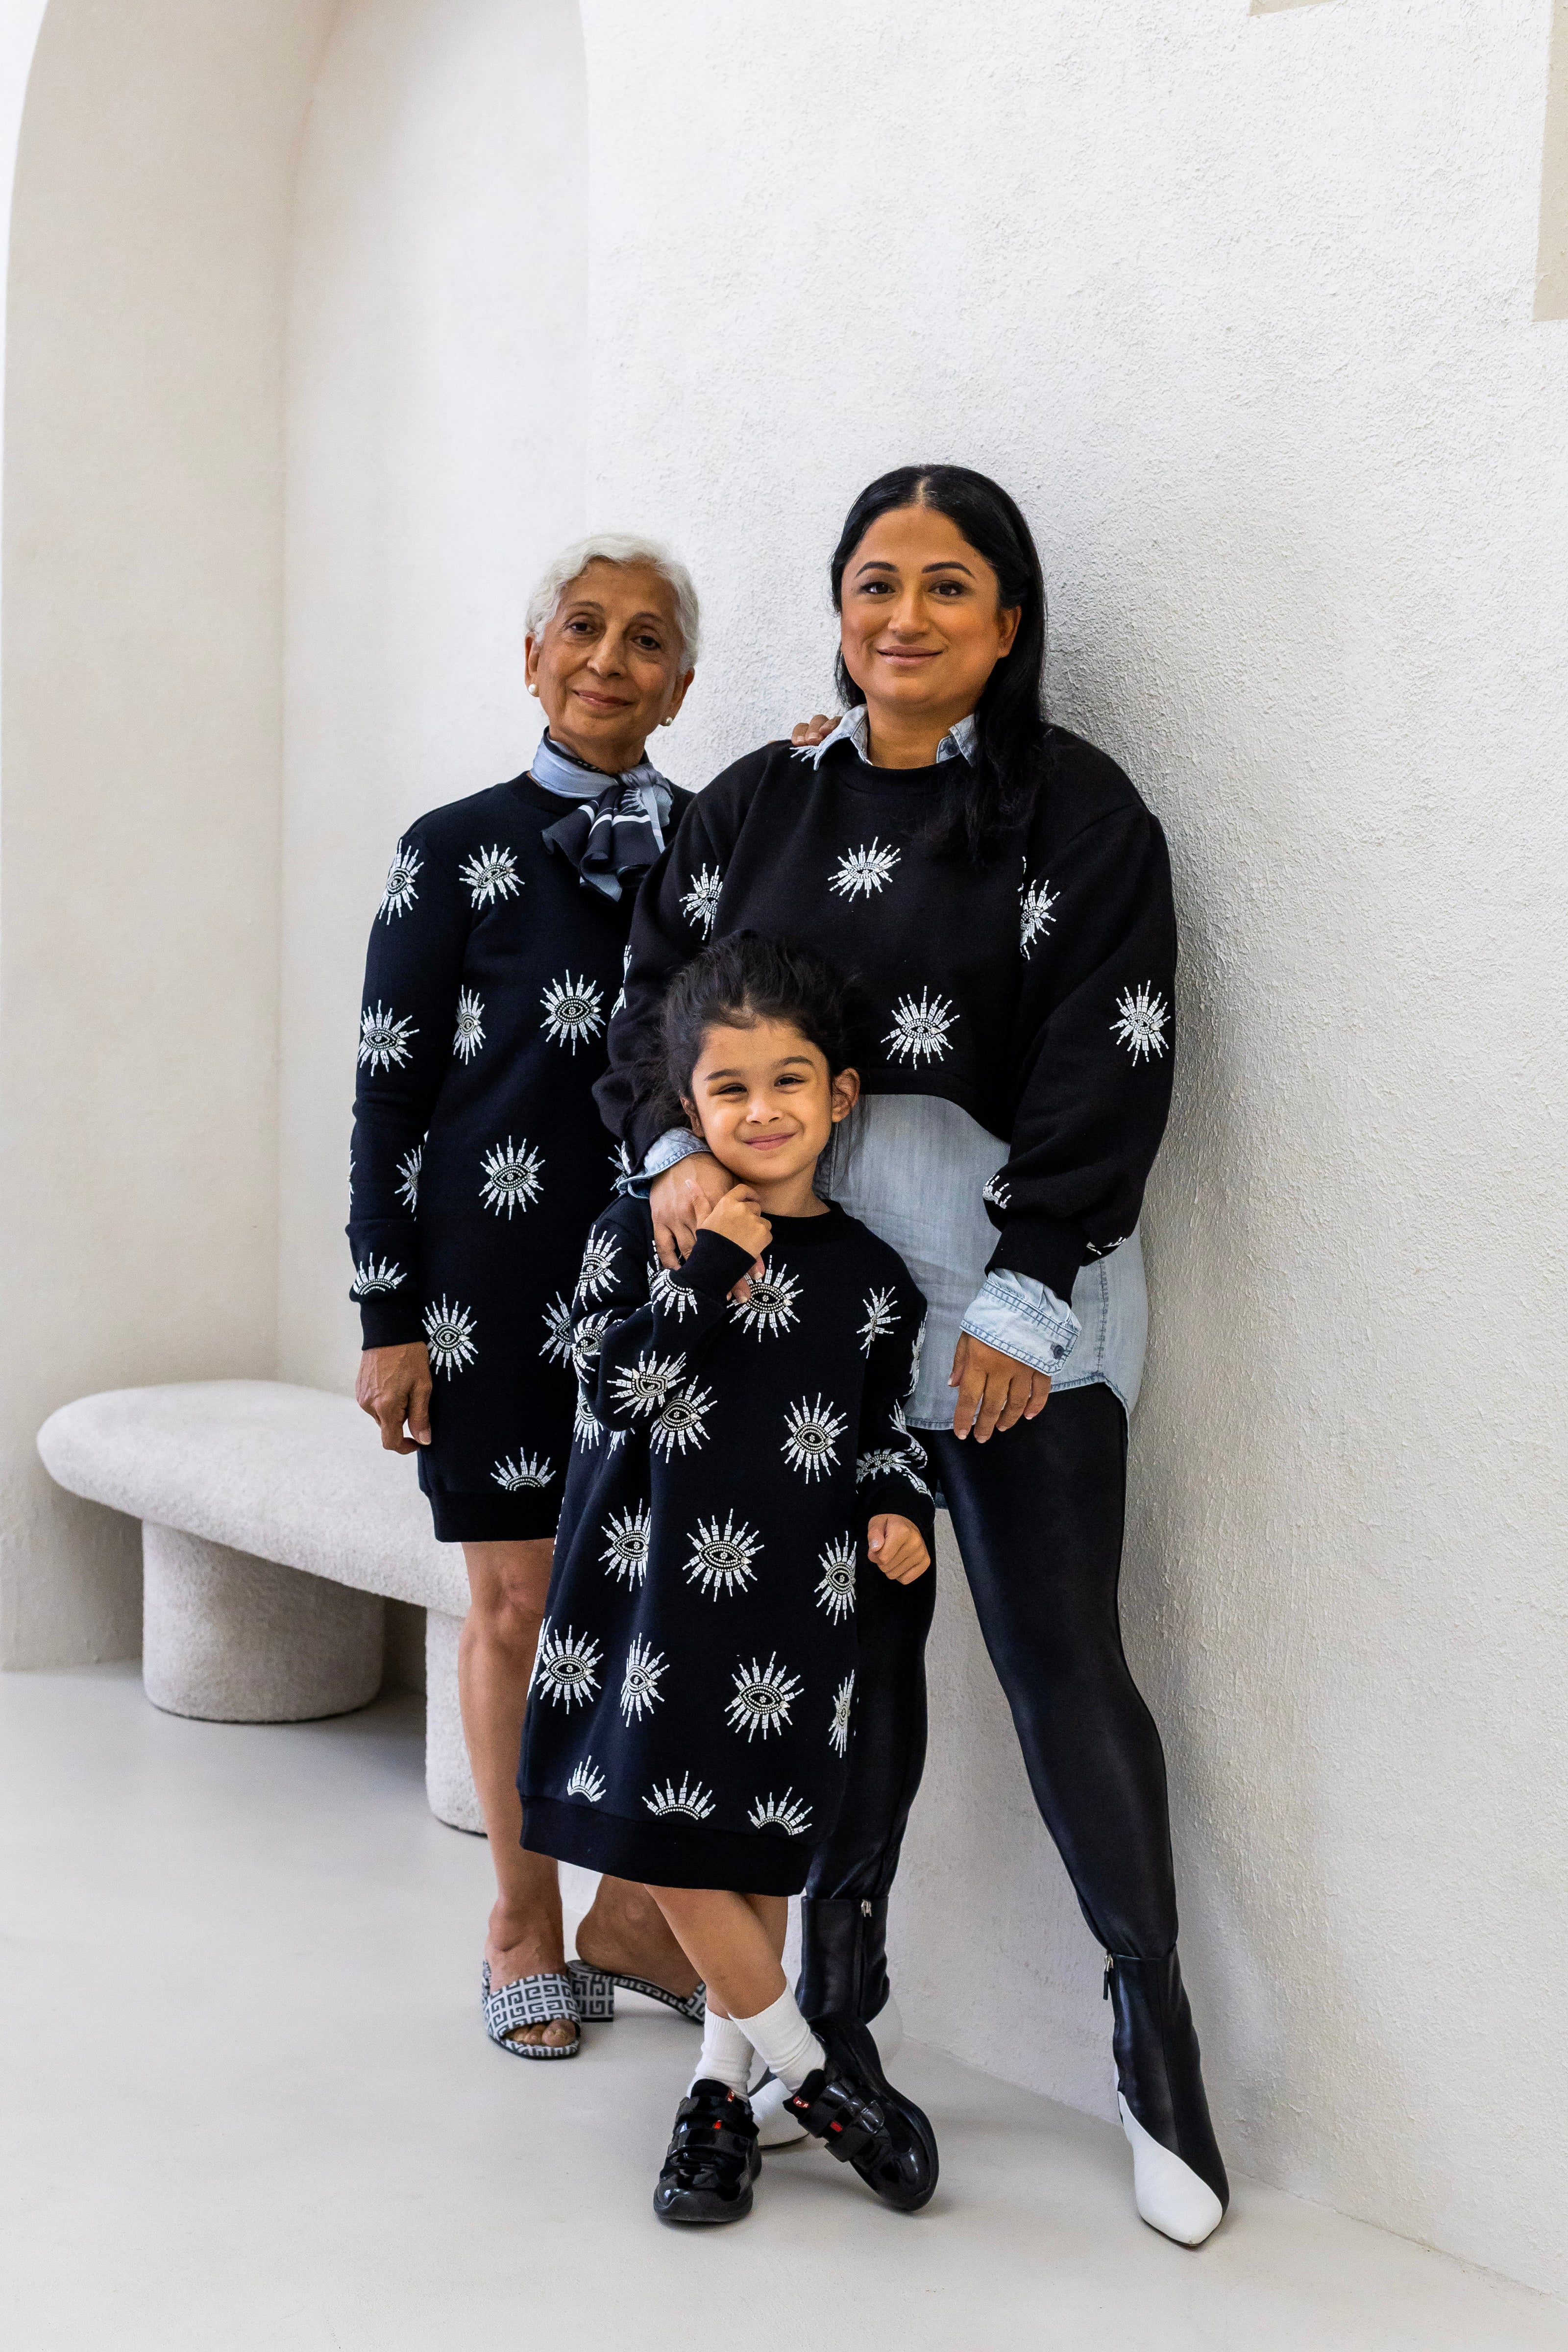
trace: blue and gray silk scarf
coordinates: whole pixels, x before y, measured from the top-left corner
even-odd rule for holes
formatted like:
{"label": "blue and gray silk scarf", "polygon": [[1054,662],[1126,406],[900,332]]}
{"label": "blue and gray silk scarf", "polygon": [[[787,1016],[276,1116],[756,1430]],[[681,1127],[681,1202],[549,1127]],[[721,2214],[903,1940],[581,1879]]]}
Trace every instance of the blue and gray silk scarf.
{"label": "blue and gray silk scarf", "polygon": [[573,865],[584,887],[595,888],[612,899],[619,899],[625,887],[634,888],[663,850],[674,796],[669,781],[647,761],[619,774],[607,774],[584,763],[554,743],[546,730],[528,772],[543,789],[576,803],[568,814],[543,830],[545,843]]}

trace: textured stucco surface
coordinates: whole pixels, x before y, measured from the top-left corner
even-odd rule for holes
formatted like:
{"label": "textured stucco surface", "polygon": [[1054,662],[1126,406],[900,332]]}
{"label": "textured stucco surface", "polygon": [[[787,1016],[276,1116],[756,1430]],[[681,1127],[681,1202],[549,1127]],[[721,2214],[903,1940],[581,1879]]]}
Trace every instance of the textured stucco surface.
{"label": "textured stucco surface", "polygon": [[[1151,1376],[1135,1427],[1128,1640],[1169,1742],[1188,1962],[1226,2144],[1237,2165],[1563,2290],[1564,1944],[1563,1138],[1564,994],[1563,544],[1568,543],[1568,331],[1531,322],[1550,8],[1362,3],[1259,16],[1185,2],[923,11],[805,1],[751,12],[610,0],[586,8],[595,171],[590,512],[679,536],[709,597],[710,655],[680,727],[681,772],[698,773],[786,722],[826,682],[825,560],[847,497],[883,466],[928,454],[968,458],[1006,479],[1038,526],[1054,596],[1058,709],[1122,759],[1170,828],[1185,938],[1177,1111],[1145,1223],[1153,1318]],[[1097,1959],[1028,1802],[1005,1718],[946,1562],[935,1758],[899,1922],[910,2030],[1108,2113]]]}
{"label": "textured stucco surface", "polygon": [[[1145,1222],[1153,1317],[1150,1375],[1134,1429],[1130,1649],[1166,1731],[1184,1943],[1226,2150],[1238,2167],[1563,2294],[1563,549],[1568,326],[1534,319],[1551,5],[1345,0],[1249,15],[1244,0],[351,0],[341,11],[304,139],[287,366],[286,776],[281,877],[258,835],[238,835],[258,904],[282,900],[281,1253],[222,1187],[268,1147],[215,1037],[234,1000],[208,974],[175,1105],[206,1089],[184,1153],[208,1188],[191,1196],[193,1234],[232,1238],[233,1280],[261,1318],[203,1358],[216,1315],[154,1250],[67,1273],[23,1333],[41,1363],[80,1298],[127,1336],[77,1385],[252,1368],[278,1266],[279,1366],[286,1378],[343,1386],[355,1348],[337,1238],[363,925],[389,845],[413,811],[509,773],[530,747],[510,666],[527,576],[553,541],[582,525],[648,528],[679,543],[698,570],[710,655],[679,727],[660,740],[672,771],[695,782],[828,691],[825,561],[847,498],[894,461],[961,457],[999,474],[1038,528],[1055,619],[1057,709],[1123,760],[1166,822],[1182,901],[1184,1040],[1170,1141]],[[1098,1959],[1036,1821],[951,1556],[942,1559],[931,1774],[910,1843],[895,1935],[910,2030],[1100,2113],[1110,2111]],[[32,1204],[61,1259],[87,1213]],[[73,1148],[103,1140],[101,1097],[85,1087]],[[80,1551],[52,1555],[37,1586],[83,1576]]]}

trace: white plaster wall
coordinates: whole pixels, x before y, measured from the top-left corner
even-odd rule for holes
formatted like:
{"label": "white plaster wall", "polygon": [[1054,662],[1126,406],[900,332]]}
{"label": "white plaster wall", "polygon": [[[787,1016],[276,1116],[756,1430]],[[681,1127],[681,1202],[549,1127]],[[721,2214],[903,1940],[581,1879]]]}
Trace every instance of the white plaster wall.
{"label": "white plaster wall", "polygon": [[363,950],[395,837],[416,814],[519,772],[534,751],[540,721],[521,679],[522,612],[535,575],[560,544],[580,533],[588,239],[582,37],[574,0],[344,0],[324,60],[301,159],[289,352],[288,606],[279,1359],[283,1377],[348,1387],[358,1361],[358,1318],[347,1297],[346,1181]]}
{"label": "white plaster wall", "polygon": [[[304,146],[289,332],[280,1252],[273,1253],[265,929],[275,887],[259,753],[205,831],[207,771],[247,732],[215,730],[210,667],[264,740],[279,640],[276,411],[263,396],[282,314],[273,165],[239,198],[258,113],[286,128],[315,23],[293,5],[55,0],[84,44],[57,95],[79,142],[144,101],[143,137],[37,180],[29,321],[54,318],[65,362],[23,354],[8,422],[64,415],[89,463],[8,477],[0,1142],[8,1184],[11,1462],[68,1386],[260,1364],[272,1342],[287,1375],[345,1383],[354,1356],[340,1237],[358,965],[389,842],[411,813],[510,772],[530,747],[514,655],[527,578],[553,541],[588,522],[663,530],[691,555],[709,602],[710,652],[668,759],[692,782],[826,691],[826,556],[847,497],[875,470],[921,453],[968,458],[1009,480],[1038,523],[1055,590],[1058,708],[1124,759],[1170,827],[1184,912],[1186,1030],[1174,1129],[1150,1203],[1154,1355],[1136,1431],[1128,1636],[1170,1747],[1189,1956],[1224,2139],[1237,2166],[1562,2292],[1564,1901],[1559,1185],[1562,816],[1564,326],[1531,324],[1549,7],[1362,0],[1258,14],[1205,0],[586,0],[586,96],[571,8],[540,0],[345,0]],[[1103,2113],[1109,2088],[1096,1958],[1032,1809],[951,1559],[944,1557],[932,1766],[900,1890],[898,1963],[914,2031]],[[250,568],[150,563],[165,506],[102,538],[151,431],[160,464],[189,463]],[[20,1561],[53,1654],[102,1639],[105,1591],[58,1521]],[[161,371],[213,375],[234,439],[165,395]],[[112,258],[85,331],[40,295],[93,277],[98,240]],[[132,464],[85,359],[132,400]],[[254,923],[214,946],[224,894]],[[82,796],[110,746],[119,795]],[[174,811],[172,868],[145,817]]]}
{"label": "white plaster wall", "polygon": [[[1007,480],[1037,523],[1054,590],[1058,709],[1123,759],[1170,827],[1185,927],[1185,1032],[1174,1124],[1147,1216],[1155,1324],[1151,1379],[1135,1431],[1128,1638],[1170,1747],[1188,1956],[1225,2142],[1237,2166],[1563,2292],[1565,1917],[1562,1247],[1563,585],[1568,525],[1568,329],[1531,323],[1549,6],[1368,0],[1256,16],[1206,0],[1022,0],[971,6],[587,0],[595,221],[589,511],[666,531],[687,547],[710,603],[710,655],[677,747],[690,777],[785,723],[826,680],[826,557],[848,496],[884,466],[929,456],[969,459]],[[1097,1959],[1043,1837],[947,1559],[933,1763],[903,1885],[898,1940],[912,2030],[1104,2113],[1110,2097]]]}
{"label": "white plaster wall", "polygon": [[[331,0],[55,0],[42,26],[22,126],[12,223],[6,410],[0,1174],[5,1200],[0,1264],[0,1660],[26,1665],[136,1651],[140,1590],[132,1529],[52,1488],[32,1450],[38,1422],[66,1398],[120,1381],[268,1370],[273,1363],[277,1204],[278,866],[281,551],[280,326],[295,135]],[[4,29],[9,119],[39,11],[14,11]]]}

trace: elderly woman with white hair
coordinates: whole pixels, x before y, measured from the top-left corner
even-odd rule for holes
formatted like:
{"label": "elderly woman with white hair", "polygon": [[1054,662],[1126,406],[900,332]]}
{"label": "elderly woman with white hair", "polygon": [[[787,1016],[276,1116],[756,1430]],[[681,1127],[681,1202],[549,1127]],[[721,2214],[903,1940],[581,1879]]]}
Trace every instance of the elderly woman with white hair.
{"label": "elderly woman with white hair", "polygon": [[687,570],[654,542],[605,534],[568,548],[546,572],[528,604],[527,677],[548,724],[526,772],[422,816],[399,841],[372,932],[361,1024],[349,1230],[364,1344],[357,1398],[394,1452],[416,1450],[438,1540],[462,1544],[472,1598],[458,1654],[463,1724],[499,1885],[486,1943],[483,1986],[486,2029],[508,2053],[542,2061],[574,2055],[582,2016],[612,2014],[615,1982],[630,1983],[700,2021],[701,1987],[644,1890],[605,1880],[567,1969],[555,1863],[522,1851],[516,1767],[576,1407],[573,1300],[588,1230],[610,1195],[616,1171],[592,1089],[606,1066],[605,1033],[620,992],[636,886],[669,839],[687,801],[645,758],[647,737],[679,713],[698,658],[699,603]]}

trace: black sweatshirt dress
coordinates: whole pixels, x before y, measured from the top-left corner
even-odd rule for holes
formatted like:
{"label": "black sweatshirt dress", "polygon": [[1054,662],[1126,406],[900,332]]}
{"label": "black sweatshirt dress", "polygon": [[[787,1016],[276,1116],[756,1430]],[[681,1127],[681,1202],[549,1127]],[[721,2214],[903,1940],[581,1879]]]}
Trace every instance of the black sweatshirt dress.
{"label": "black sweatshirt dress", "polygon": [[634,893],[612,901],[542,839],[570,804],[523,775],[422,816],[398,845],[370,941],[362,1014],[348,1228],[365,1347],[425,1339],[434,1376],[431,1443],[419,1462],[440,1540],[530,1539],[552,1533],[563,1489],[574,1407],[571,1294],[588,1227],[611,1193],[619,1163],[591,1093],[605,1065],[605,1030],[622,984]]}
{"label": "black sweatshirt dress", "polygon": [[773,1222],[764,1276],[742,1305],[726,1295],[752,1259],[721,1236],[704,1232],[679,1274],[658,1266],[647,1202],[626,1196],[595,1223],[576,1294],[576,1354],[585,1382],[525,1730],[520,1780],[527,1848],[637,1882],[784,1895],[804,1885],[814,1847],[832,1830],[845,1783],[854,1708],[857,1580],[879,1574],[865,1555],[868,1519],[879,1512],[902,1514],[932,1543],[933,1507],[921,1450],[901,1413],[917,1366],[925,1304],[897,1255],[844,1212]]}

